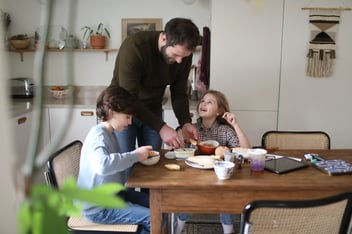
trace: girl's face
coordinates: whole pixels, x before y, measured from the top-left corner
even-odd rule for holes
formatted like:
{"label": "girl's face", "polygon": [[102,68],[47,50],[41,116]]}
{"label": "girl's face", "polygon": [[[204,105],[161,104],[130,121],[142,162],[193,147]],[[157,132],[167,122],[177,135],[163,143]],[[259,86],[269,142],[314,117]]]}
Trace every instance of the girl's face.
{"label": "girl's face", "polygon": [[111,111],[111,117],[108,121],[113,128],[115,130],[120,132],[121,131],[126,127],[132,123],[132,115],[127,114],[119,112]]}
{"label": "girl's face", "polygon": [[199,116],[203,118],[216,118],[219,114],[218,109],[218,105],[216,97],[212,94],[209,93],[205,95],[201,100],[198,108]]}

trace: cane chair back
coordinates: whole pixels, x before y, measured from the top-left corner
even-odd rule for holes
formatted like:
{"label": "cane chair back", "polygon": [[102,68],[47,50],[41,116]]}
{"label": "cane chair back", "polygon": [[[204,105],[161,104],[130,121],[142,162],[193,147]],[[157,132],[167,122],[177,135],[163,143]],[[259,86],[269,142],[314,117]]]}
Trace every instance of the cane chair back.
{"label": "cane chair back", "polygon": [[262,147],[271,150],[278,150],[283,149],[287,150],[294,149],[330,149],[330,138],[328,134],[324,132],[320,131],[268,131],[263,134],[262,139]]}
{"label": "cane chair back", "polygon": [[[68,177],[73,177],[76,179],[78,178],[80,159],[81,150],[82,146],[82,142],[77,140],[72,142],[56,152],[51,157],[48,162],[48,171],[44,172],[45,179],[48,185],[55,186],[53,187],[59,188]],[[139,225],[129,224],[99,224],[91,222],[87,220],[82,216],[73,216],[68,218],[67,224],[69,232],[77,234],[80,233],[84,234],[101,232],[104,233],[136,233]]]}
{"label": "cane chair back", "polygon": [[313,200],[291,201],[272,201],[268,200],[254,201],[248,204],[244,209],[241,219],[241,234],[276,234],[295,233],[328,234],[334,233],[344,234],[348,233],[349,224],[351,219],[352,205],[352,193],[346,193],[326,198]]}

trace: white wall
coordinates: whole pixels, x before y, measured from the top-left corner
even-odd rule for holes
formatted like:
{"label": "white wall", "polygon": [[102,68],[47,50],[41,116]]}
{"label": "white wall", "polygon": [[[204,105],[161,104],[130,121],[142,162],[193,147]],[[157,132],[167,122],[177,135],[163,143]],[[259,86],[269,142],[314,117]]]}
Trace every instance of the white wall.
{"label": "white wall", "polygon": [[[73,34],[81,40],[83,36],[83,31],[79,30],[84,26],[93,26],[97,25],[101,22],[109,28],[111,33],[111,38],[108,44],[107,48],[119,48],[121,41],[121,18],[162,18],[163,26],[170,19],[176,17],[184,17],[192,19],[201,31],[204,26],[210,26],[210,0],[199,0],[190,5],[185,3],[181,0],[150,0],[146,1],[136,0],[77,0],[72,2],[77,3],[74,10],[75,16],[73,28]],[[108,85],[111,79],[116,55],[116,52],[109,53],[109,60],[105,61],[105,53],[82,53],[78,52],[73,55],[74,73],[75,81],[77,85]],[[32,36],[40,24],[41,6],[39,0],[3,0],[6,4],[5,11],[9,12],[13,20],[11,34],[26,33]],[[49,85],[59,84],[64,84],[65,70],[66,72],[65,56],[61,53],[52,52],[47,55],[47,64],[46,79]],[[11,64],[10,71],[12,77],[25,76],[32,76],[33,72],[34,53],[29,53],[24,54],[24,62],[20,62],[19,55],[14,53],[10,53],[10,60]],[[70,0],[55,1],[53,14],[52,25],[62,25],[67,29],[68,8]],[[20,4],[25,11],[18,9]]]}
{"label": "white wall", "polygon": [[[286,1],[285,8],[285,16],[284,26],[282,70],[280,90],[280,99],[278,129],[284,129],[323,130],[329,134],[332,140],[332,147],[337,148],[352,148],[352,126],[351,122],[352,116],[352,93],[350,89],[352,86],[352,68],[351,64],[352,56],[352,49],[351,45],[352,37],[351,25],[352,19],[352,11],[346,11],[342,12],[341,19],[337,34],[337,43],[336,58],[333,75],[328,78],[313,78],[305,76],[307,47],[310,35],[308,20],[309,11],[300,10],[307,5],[310,1],[298,0],[293,1]],[[329,4],[336,3],[328,6],[341,6],[341,1],[330,1]],[[351,7],[351,1],[344,1],[350,3]]]}
{"label": "white wall", "polygon": [[[13,178],[18,170],[14,166],[16,163],[16,155],[14,147],[14,142],[12,141],[13,133],[10,128],[10,120],[8,92],[7,85],[8,67],[8,59],[5,52],[4,44],[0,42],[0,130],[1,128],[0,137],[0,143],[2,162],[0,165],[0,176],[1,180],[0,189],[0,205],[2,213],[2,216],[0,220],[0,233],[17,233],[16,222],[18,205],[16,204],[17,200],[16,190],[16,186],[14,182],[17,178]],[[0,19],[0,38],[4,38],[2,27],[2,22]],[[0,0],[0,9],[3,5],[1,0]]]}
{"label": "white wall", "polygon": [[272,0],[266,1],[262,8],[258,9],[251,1],[236,1],[226,0],[219,4],[213,4],[212,9],[212,24],[211,79],[210,84],[211,88],[221,90],[228,97],[232,111],[236,114],[240,124],[250,139],[251,143],[255,146],[260,145],[260,140],[262,133],[268,129],[275,129],[277,125],[278,102],[280,73],[281,43],[282,25],[282,13],[283,5],[282,1]]}
{"label": "white wall", "polygon": [[335,64],[333,76],[328,78],[310,78],[305,75],[307,47],[310,35],[308,19],[309,11],[303,11],[301,7],[344,7],[352,5],[351,1],[342,3],[342,1],[272,0],[263,1],[263,5],[260,9],[255,6],[255,1],[239,1],[223,0],[221,4],[212,4],[212,50],[211,87],[222,90],[230,100],[233,111],[238,115],[240,122],[252,141],[252,145],[258,145],[262,134],[266,131],[274,129],[283,130],[322,130],[327,132],[331,137],[333,148],[352,148],[351,136],[352,126],[350,122],[352,115],[352,106],[349,102],[352,98],[352,93],[348,89],[352,86],[351,72],[352,48],[350,44],[352,37],[350,25],[352,15],[351,11],[343,11],[337,38],[337,57]]}

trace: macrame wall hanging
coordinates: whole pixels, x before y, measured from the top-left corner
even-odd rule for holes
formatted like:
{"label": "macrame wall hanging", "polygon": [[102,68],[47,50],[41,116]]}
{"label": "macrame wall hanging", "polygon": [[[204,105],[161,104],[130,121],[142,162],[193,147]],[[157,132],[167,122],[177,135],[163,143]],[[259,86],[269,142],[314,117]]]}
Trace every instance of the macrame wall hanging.
{"label": "macrame wall hanging", "polygon": [[307,62],[307,68],[306,72],[307,76],[314,77],[329,77],[333,74],[333,69],[334,61],[336,57],[336,37],[338,28],[340,21],[340,15],[341,11],[346,10],[350,10],[350,8],[301,8],[305,10],[309,10],[309,21],[311,32],[310,40],[308,45]]}

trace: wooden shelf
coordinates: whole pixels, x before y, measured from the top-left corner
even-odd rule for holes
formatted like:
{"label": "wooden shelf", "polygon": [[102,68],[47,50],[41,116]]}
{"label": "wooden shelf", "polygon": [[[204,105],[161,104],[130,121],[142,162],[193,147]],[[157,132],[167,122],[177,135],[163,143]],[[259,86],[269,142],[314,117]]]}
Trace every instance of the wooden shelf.
{"label": "wooden shelf", "polygon": [[[89,48],[85,49],[50,49],[46,49],[46,51],[51,52],[89,52],[101,52],[105,53],[105,60],[108,61],[108,56],[109,52],[114,52],[119,50],[117,49],[96,49]],[[24,60],[23,57],[23,53],[37,52],[36,51],[36,49],[25,49],[21,50],[11,49],[8,51],[15,53],[19,53],[20,55],[21,62],[25,61]]]}

